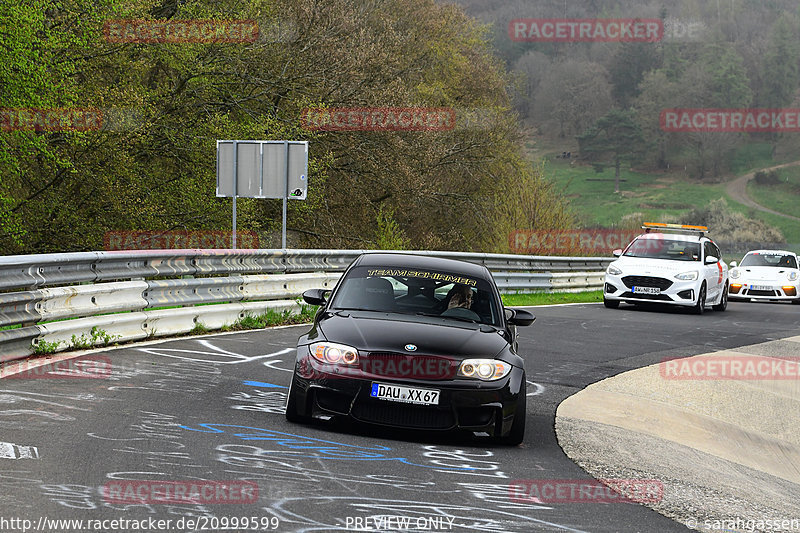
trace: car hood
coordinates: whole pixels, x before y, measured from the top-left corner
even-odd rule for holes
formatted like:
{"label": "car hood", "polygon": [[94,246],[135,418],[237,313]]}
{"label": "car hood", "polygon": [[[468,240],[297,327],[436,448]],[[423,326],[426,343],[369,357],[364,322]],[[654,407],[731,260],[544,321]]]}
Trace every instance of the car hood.
{"label": "car hood", "polygon": [[740,279],[746,282],[749,280],[768,281],[787,281],[787,273],[795,269],[764,266],[753,266],[755,267],[746,266],[737,268],[741,273],[741,277]]}
{"label": "car hood", "polygon": [[406,345],[413,344],[418,348],[412,352],[417,354],[454,356],[458,358],[477,357],[494,357],[509,345],[506,340],[494,327],[451,320],[383,313],[346,311],[330,315],[319,322],[318,327],[322,334],[327,340],[348,345],[363,351],[378,352],[413,353],[405,349]]}
{"label": "car hood", "polygon": [[628,257],[617,259],[612,264],[622,270],[622,276],[629,275],[643,275],[659,276],[670,275],[695,270],[699,270],[702,265],[700,261],[688,261],[668,260]]}

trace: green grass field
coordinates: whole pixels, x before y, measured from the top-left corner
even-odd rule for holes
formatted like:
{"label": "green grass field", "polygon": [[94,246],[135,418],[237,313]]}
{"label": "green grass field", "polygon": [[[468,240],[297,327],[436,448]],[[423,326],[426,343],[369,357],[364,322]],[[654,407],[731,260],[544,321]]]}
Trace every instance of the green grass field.
{"label": "green grass field", "polygon": [[602,291],[586,291],[588,292],[568,293],[545,293],[541,292],[508,294],[503,294],[502,299],[505,306],[529,306],[570,303],[589,303],[602,301]]}
{"label": "green grass field", "polygon": [[[592,166],[554,157],[560,152],[537,146],[538,150],[531,149],[530,154],[546,159],[545,173],[567,197],[581,227],[586,228],[633,227],[624,223],[624,217],[639,212],[644,220],[671,222],[695,208],[705,206],[711,201],[724,197],[731,209],[760,220],[781,230],[789,244],[800,244],[800,222],[783,217],[759,211],[733,201],[726,193],[725,183],[700,183],[675,173],[644,173],[622,168],[619,194],[614,193],[614,167],[605,167],[599,174]],[[777,211],[800,217],[800,167],[791,167],[778,172],[789,181],[778,186],[766,187],[750,183],[748,193],[757,202]],[[769,144],[760,143],[742,147],[733,158],[732,165],[737,175],[782,163],[771,160]]]}
{"label": "green grass field", "polygon": [[591,166],[573,165],[567,160],[556,159],[548,162],[546,169],[547,175],[556,182],[558,186],[569,199],[581,225],[585,227],[619,227],[624,216],[633,213],[641,213],[653,221],[673,220],[687,211],[721,197],[725,197],[724,184],[699,184],[674,175],[646,174],[625,169],[620,172],[620,194],[614,193],[614,168],[606,168],[598,174]]}
{"label": "green grass field", "polygon": [[[800,218],[800,167],[789,167],[776,171],[778,178],[778,183],[772,184],[761,184],[752,179],[748,184],[747,193],[754,201],[773,210]],[[800,227],[800,221],[787,221],[788,224]],[[796,243],[800,242],[800,235],[797,235],[796,240],[790,241]]]}

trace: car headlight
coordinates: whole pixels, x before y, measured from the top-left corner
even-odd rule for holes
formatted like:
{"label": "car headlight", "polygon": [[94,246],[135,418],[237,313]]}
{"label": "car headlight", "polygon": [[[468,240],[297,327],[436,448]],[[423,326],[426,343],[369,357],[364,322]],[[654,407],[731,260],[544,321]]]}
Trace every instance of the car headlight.
{"label": "car headlight", "polygon": [[788,273],[787,276],[790,281],[794,281],[798,279],[798,272],[796,271],[792,271]]}
{"label": "car headlight", "polygon": [[358,363],[358,353],[356,349],[349,346],[333,343],[325,342],[321,342],[310,345],[309,349],[312,356],[319,361],[328,364],[337,364],[354,365]]}
{"label": "car headlight", "polygon": [[612,264],[608,267],[606,272],[611,275],[618,275],[622,274],[622,270],[618,268]]}
{"label": "car headlight", "polygon": [[498,380],[506,376],[512,370],[512,365],[495,359],[467,359],[462,362],[457,373],[458,377],[474,378],[486,381]]}
{"label": "car headlight", "polygon": [[688,271],[690,272],[686,272],[675,275],[675,278],[681,280],[688,280],[690,281],[699,279],[698,278],[699,272],[697,271]]}
{"label": "car headlight", "polygon": [[739,278],[741,274],[739,270],[734,268],[730,271],[729,276],[732,279],[737,279]]}

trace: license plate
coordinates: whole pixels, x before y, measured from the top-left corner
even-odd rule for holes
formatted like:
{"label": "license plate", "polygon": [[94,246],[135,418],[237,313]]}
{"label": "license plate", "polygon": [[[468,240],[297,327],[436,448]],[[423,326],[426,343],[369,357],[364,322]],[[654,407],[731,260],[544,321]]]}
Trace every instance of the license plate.
{"label": "license plate", "polygon": [[440,393],[438,390],[413,388],[409,387],[376,383],[372,383],[370,396],[378,399],[423,405],[438,405]]}
{"label": "license plate", "polygon": [[648,287],[634,286],[631,291],[636,294],[641,294],[660,295],[661,289],[657,287]]}
{"label": "license plate", "polygon": [[767,291],[772,290],[774,289],[770,286],[762,285],[751,285],[750,289],[753,290],[760,290]]}

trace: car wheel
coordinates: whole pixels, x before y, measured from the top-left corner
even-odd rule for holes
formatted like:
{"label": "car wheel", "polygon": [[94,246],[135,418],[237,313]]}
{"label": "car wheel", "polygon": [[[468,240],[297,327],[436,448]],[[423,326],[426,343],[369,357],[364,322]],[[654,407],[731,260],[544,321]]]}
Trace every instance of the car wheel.
{"label": "car wheel", "polygon": [[295,392],[294,379],[294,374],[293,374],[288,393],[287,394],[287,400],[285,412],[285,417],[289,422],[298,423],[306,422],[310,420],[308,416],[298,412],[298,408],[297,393]]}
{"label": "car wheel", "polygon": [[714,311],[722,312],[726,310],[728,302],[728,286],[726,285],[723,290],[721,299],[720,303],[712,307]]}
{"label": "car wheel", "polygon": [[706,297],[706,287],[704,282],[700,289],[697,302],[693,309],[693,313],[699,315],[703,314],[705,309]]}
{"label": "car wheel", "polygon": [[604,298],[603,301],[604,305],[606,308],[615,309],[619,307],[619,301],[613,300],[609,300]]}
{"label": "car wheel", "polygon": [[520,444],[524,441],[524,437],[526,418],[526,378],[523,373],[521,389],[518,395],[513,422],[508,435],[499,439],[502,444],[515,446]]}
{"label": "car wheel", "polygon": [[792,304],[800,304],[800,299],[794,299],[793,301],[792,299]]}

